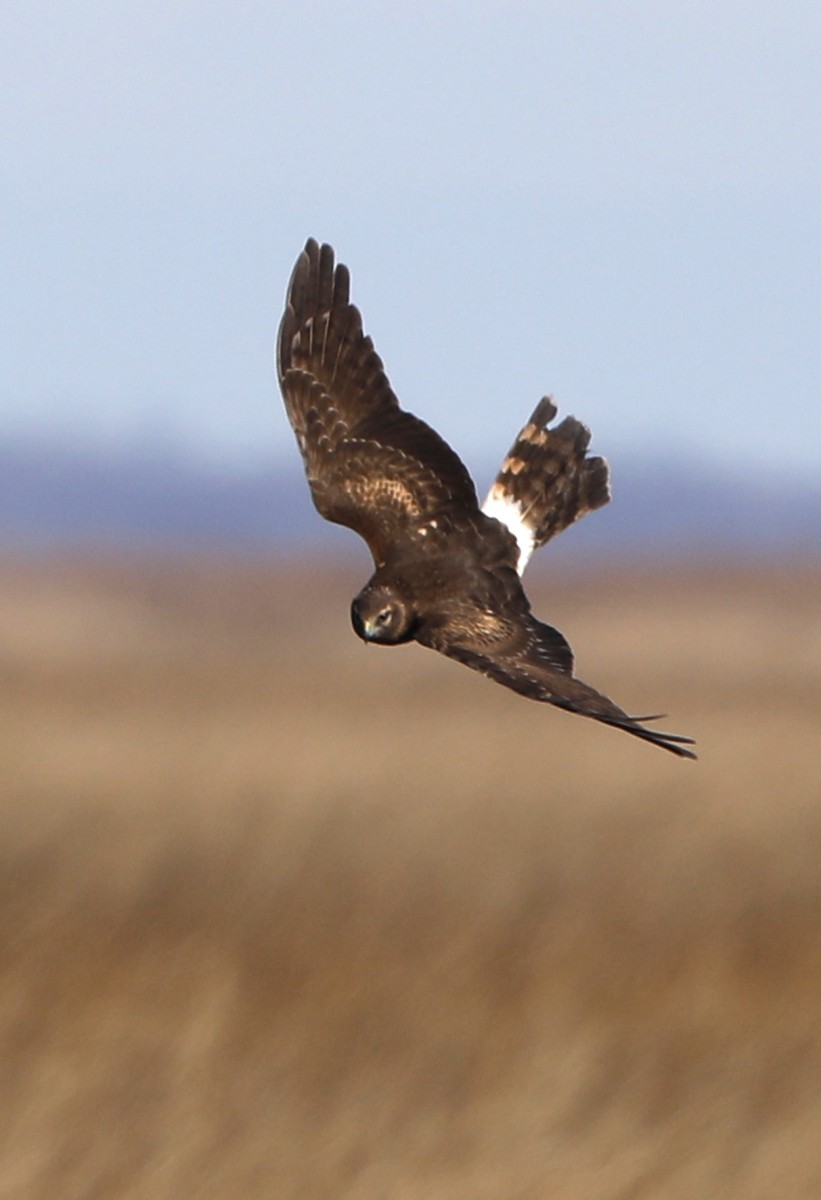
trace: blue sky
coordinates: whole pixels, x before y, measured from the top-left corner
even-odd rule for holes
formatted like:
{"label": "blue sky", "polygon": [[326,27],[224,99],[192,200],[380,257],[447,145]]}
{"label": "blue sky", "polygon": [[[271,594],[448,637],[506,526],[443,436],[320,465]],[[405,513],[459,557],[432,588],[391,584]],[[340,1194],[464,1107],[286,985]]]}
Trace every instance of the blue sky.
{"label": "blue sky", "polygon": [[403,404],[438,427],[471,464],[500,455],[543,392],[593,427],[595,448],[609,456],[639,454],[810,479],[821,459],[821,70],[821,7],[814,3],[214,3],[22,3],[6,0],[0,16],[0,84],[3,310],[0,325],[0,434],[117,447],[146,443],[231,465],[290,460],[296,453],[276,389],[271,351],[288,274],[307,235],[330,241],[352,269],[354,294]]}

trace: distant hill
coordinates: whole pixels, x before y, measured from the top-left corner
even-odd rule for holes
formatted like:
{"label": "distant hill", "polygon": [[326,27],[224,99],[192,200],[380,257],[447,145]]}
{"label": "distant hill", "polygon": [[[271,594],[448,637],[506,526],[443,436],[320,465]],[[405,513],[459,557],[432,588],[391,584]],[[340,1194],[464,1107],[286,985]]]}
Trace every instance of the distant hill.
{"label": "distant hill", "polygon": [[[327,525],[314,513],[298,461],[283,468],[275,464],[244,473],[142,448],[129,453],[93,452],[45,444],[0,442],[0,548],[40,551],[110,544],[151,547],[183,545],[198,549],[251,551],[344,548],[346,534]],[[785,482],[763,484],[720,475],[702,465],[647,464],[623,459],[615,465],[614,501],[556,542],[555,553],[563,558],[627,553],[652,556],[690,554],[770,555],[776,552],[821,555],[821,486],[811,489]],[[480,473],[481,487],[491,478],[491,466]]]}

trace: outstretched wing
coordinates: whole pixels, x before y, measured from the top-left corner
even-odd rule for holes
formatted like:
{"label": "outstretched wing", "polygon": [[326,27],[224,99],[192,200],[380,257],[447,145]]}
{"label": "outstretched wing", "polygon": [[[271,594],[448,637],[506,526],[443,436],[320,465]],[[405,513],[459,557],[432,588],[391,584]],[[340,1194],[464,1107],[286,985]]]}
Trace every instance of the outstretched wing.
{"label": "outstretched wing", "polygon": [[294,267],[278,338],[278,374],[286,408],[303,456],[314,503],[323,517],[354,529],[366,539],[377,565],[383,563],[392,545],[416,534],[449,510],[479,512],[475,488],[461,460],[435,431],[399,406],[370,337],[365,336],[359,311],[349,300],[349,272],[343,264],[335,265],[333,248],[310,239]]}
{"label": "outstretched wing", "polygon": [[432,647],[523,695],[608,724],[680,756],[695,759],[695,753],[684,747],[693,744],[693,739],[648,728],[642,722],[657,718],[630,716],[607,697],[573,675],[573,657],[570,647],[559,631],[538,621],[530,614],[509,613],[504,616],[482,611],[471,618],[462,612],[427,643]]}

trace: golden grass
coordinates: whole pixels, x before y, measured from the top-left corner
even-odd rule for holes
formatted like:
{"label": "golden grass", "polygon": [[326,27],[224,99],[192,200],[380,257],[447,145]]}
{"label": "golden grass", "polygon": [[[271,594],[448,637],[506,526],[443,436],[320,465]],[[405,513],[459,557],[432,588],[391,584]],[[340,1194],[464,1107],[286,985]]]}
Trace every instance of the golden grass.
{"label": "golden grass", "polygon": [[538,612],[562,628],[576,648],[579,673],[632,711],[669,710],[668,728],[698,737],[701,762],[691,765],[601,726],[526,701],[420,648],[365,649],[348,628],[347,602],[368,570],[363,563],[335,574],[303,565],[110,563],[9,564],[0,575],[2,810],[0,1049],[0,1196],[5,1200],[252,1198],[469,1200],[819,1197],[821,1184],[821,574],[799,569],[617,573],[535,586]]}

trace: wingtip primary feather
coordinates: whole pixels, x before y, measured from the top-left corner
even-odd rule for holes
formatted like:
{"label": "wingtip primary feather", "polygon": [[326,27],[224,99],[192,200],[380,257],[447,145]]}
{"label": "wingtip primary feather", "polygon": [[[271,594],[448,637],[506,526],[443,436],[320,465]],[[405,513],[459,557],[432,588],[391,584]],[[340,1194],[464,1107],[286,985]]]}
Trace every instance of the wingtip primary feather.
{"label": "wingtip primary feather", "polygon": [[696,744],[693,738],[686,736],[650,730],[645,730],[641,735],[654,744],[680,757],[687,758],[694,761],[698,761],[698,756],[694,751],[687,748]]}
{"label": "wingtip primary feather", "polygon": [[662,719],[662,715],[636,717],[628,716],[625,720],[615,719],[610,720],[605,716],[598,716],[599,719],[680,757],[697,760],[699,755],[685,747],[697,744],[692,737],[645,728],[644,722]]}

